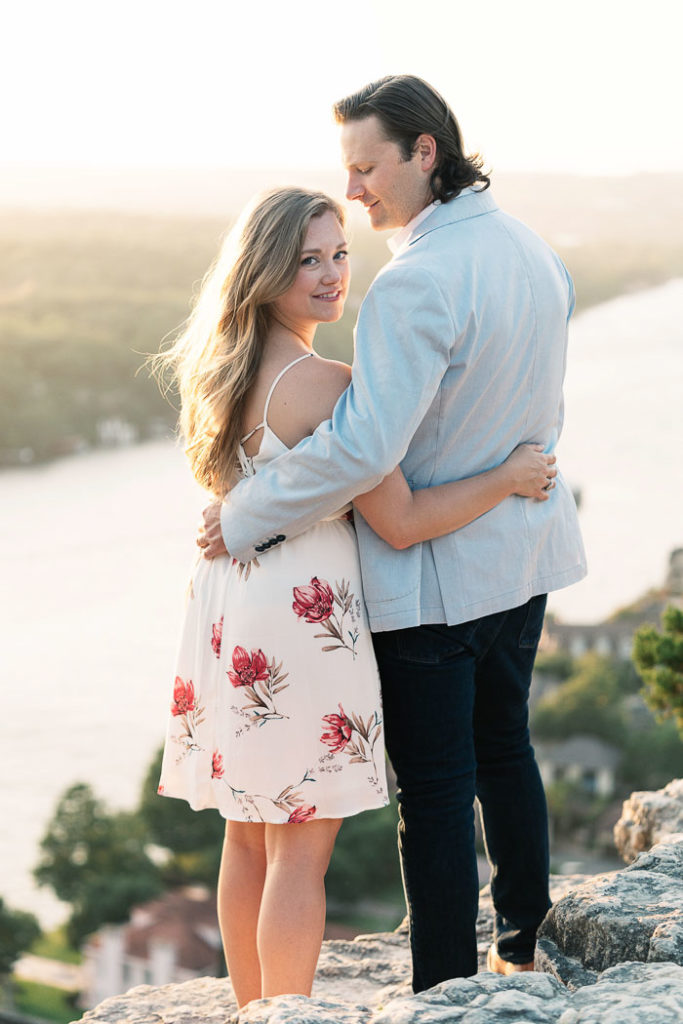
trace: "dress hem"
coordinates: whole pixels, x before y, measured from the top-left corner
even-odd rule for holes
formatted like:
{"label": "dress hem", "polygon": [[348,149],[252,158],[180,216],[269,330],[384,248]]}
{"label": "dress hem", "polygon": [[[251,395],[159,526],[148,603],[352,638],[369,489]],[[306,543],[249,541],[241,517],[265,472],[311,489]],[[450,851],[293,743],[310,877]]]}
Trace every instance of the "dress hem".
{"label": "dress hem", "polygon": [[[157,794],[161,796],[185,801],[193,811],[215,810],[227,821],[233,821],[250,824],[274,824],[283,825],[291,823],[282,819],[276,820],[265,819],[253,820],[242,817],[232,817],[214,803],[204,803],[198,802],[194,803],[185,796],[178,795],[165,791]],[[377,810],[390,805],[391,801],[388,797],[382,800],[354,810],[347,810],[338,814],[328,813],[317,814],[308,820],[336,820],[355,816],[366,811]]]}

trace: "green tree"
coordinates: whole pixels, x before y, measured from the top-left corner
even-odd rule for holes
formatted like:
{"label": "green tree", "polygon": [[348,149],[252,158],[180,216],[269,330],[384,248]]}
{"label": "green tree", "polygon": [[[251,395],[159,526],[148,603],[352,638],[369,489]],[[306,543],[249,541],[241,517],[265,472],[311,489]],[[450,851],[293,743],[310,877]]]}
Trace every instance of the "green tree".
{"label": "green tree", "polygon": [[679,735],[683,738],[683,611],[670,605],[662,616],[663,632],[659,631],[652,626],[643,626],[636,632],[634,642],[634,662],[645,684],[642,693],[647,705],[661,718],[674,718]]}
{"label": "green tree", "polygon": [[534,672],[543,675],[549,676],[562,681],[566,680],[575,672],[576,668],[574,658],[568,653],[561,651],[556,651],[552,652],[540,652],[535,660],[534,667]]}
{"label": "green tree", "polygon": [[577,662],[574,674],[551,694],[539,700],[532,717],[533,732],[540,737],[550,739],[561,739],[578,734],[592,735],[618,744],[624,733],[624,716],[621,702],[624,695],[629,692],[629,686],[622,669],[614,660],[592,653],[584,656]]}
{"label": "green tree", "polygon": [[157,793],[157,786],[160,775],[163,752],[161,747],[154,757],[143,781],[138,808],[138,813],[149,840],[170,852],[171,856],[161,869],[164,881],[169,885],[179,885],[194,882],[201,882],[215,887],[220,861],[225,825],[225,821],[217,810],[193,811],[185,800],[160,797]]}
{"label": "green tree", "polygon": [[646,789],[659,789],[673,778],[683,776],[683,745],[673,721],[658,722],[651,716],[648,724],[630,730],[624,738],[622,762],[620,768],[620,776],[629,788]]}
{"label": "green tree", "polygon": [[0,979],[9,975],[15,962],[22,953],[31,947],[40,934],[40,928],[36,919],[33,915],[24,911],[10,909],[0,896]]}
{"label": "green tree", "polygon": [[402,909],[402,888],[397,843],[397,813],[395,801],[389,806],[350,817],[344,820],[337,838],[325,881],[328,898],[339,903],[361,903],[367,900],[379,899],[394,902]]}
{"label": "green tree", "polygon": [[68,938],[75,946],[103,923],[125,921],[132,906],[158,895],[162,888],[159,870],[145,851],[147,836],[138,815],[127,812],[109,813],[103,803],[97,799],[88,785],[80,783],[67,790],[61,798],[40,845],[41,857],[34,874],[39,884],[50,886],[59,898],[71,904],[72,913],[67,926]]}

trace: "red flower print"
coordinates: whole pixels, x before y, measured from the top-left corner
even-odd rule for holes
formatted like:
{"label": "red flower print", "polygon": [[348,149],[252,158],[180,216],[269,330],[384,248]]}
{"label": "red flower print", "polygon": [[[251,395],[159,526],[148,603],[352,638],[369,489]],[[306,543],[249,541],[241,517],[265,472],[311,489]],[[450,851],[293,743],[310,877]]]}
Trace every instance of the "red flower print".
{"label": "red flower print", "polygon": [[327,723],[330,728],[321,735],[321,742],[329,744],[331,753],[336,753],[344,749],[351,737],[353,728],[340,703],[339,706],[340,714],[332,714],[323,716],[323,722]]}
{"label": "red flower print", "polygon": [[294,601],[292,607],[295,613],[300,617],[304,617],[306,622],[312,623],[319,622],[329,618],[332,612],[334,601],[334,595],[327,581],[321,580],[314,576],[308,585],[293,588]]}
{"label": "red flower print", "polygon": [[224,776],[223,760],[222,756],[218,751],[214,751],[212,759],[212,778],[220,779]]}
{"label": "red flower print", "polygon": [[314,817],[316,812],[316,806],[301,806],[292,811],[288,819],[288,823],[302,823]]}
{"label": "red flower print", "polygon": [[212,631],[211,646],[217,658],[220,658],[223,628],[224,616],[221,616],[220,620],[212,625]]}
{"label": "red flower print", "polygon": [[163,795],[164,793],[164,787],[161,783],[158,787],[157,792],[159,795]]}
{"label": "red flower print", "polygon": [[171,705],[171,711],[174,716],[180,716],[185,715],[195,709],[195,693],[193,684],[191,680],[186,683],[178,676],[176,676],[173,694],[173,702]]}
{"label": "red flower print", "polygon": [[263,681],[268,679],[267,660],[261,649],[251,651],[251,657],[242,646],[236,646],[232,654],[233,671],[227,671],[233,687],[252,686],[257,681]]}

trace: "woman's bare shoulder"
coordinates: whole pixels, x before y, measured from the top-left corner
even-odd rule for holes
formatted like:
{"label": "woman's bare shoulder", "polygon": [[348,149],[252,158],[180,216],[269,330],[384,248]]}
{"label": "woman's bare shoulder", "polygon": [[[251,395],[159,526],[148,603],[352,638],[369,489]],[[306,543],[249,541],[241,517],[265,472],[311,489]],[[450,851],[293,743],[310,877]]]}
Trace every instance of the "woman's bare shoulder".
{"label": "woman's bare shoulder", "polygon": [[272,428],[290,444],[293,435],[298,434],[302,437],[313,431],[320,422],[330,417],[338,399],[351,382],[351,367],[342,362],[315,356],[300,363],[284,376],[273,394],[269,410],[269,422]]}
{"label": "woman's bare shoulder", "polygon": [[311,372],[318,375],[321,384],[326,384],[332,387],[337,386],[343,391],[349,384],[351,380],[351,367],[346,363],[330,359],[326,359],[321,357],[316,357],[308,361]]}
{"label": "woman's bare shoulder", "polygon": [[307,382],[309,390],[307,394],[315,393],[315,402],[311,409],[314,413],[315,423],[330,417],[338,399],[350,384],[351,380],[351,367],[342,362],[318,357],[307,361],[309,377]]}

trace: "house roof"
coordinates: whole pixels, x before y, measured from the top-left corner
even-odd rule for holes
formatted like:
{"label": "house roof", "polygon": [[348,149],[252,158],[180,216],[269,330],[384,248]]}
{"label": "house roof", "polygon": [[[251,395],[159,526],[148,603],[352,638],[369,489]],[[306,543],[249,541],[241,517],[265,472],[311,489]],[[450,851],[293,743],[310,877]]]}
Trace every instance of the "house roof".
{"label": "house roof", "polygon": [[158,944],[167,944],[173,946],[177,965],[188,970],[201,971],[214,967],[220,947],[220,938],[214,894],[202,887],[188,887],[170,891],[158,899],[139,906],[132,911],[130,922],[124,926],[124,948],[128,955],[144,961],[150,959],[151,947]]}
{"label": "house roof", "polygon": [[589,769],[616,768],[621,758],[620,752],[614,747],[595,737],[587,735],[575,735],[563,741],[553,742],[536,742],[534,745],[538,761],[549,761],[556,765],[563,766],[572,766],[577,764]]}

